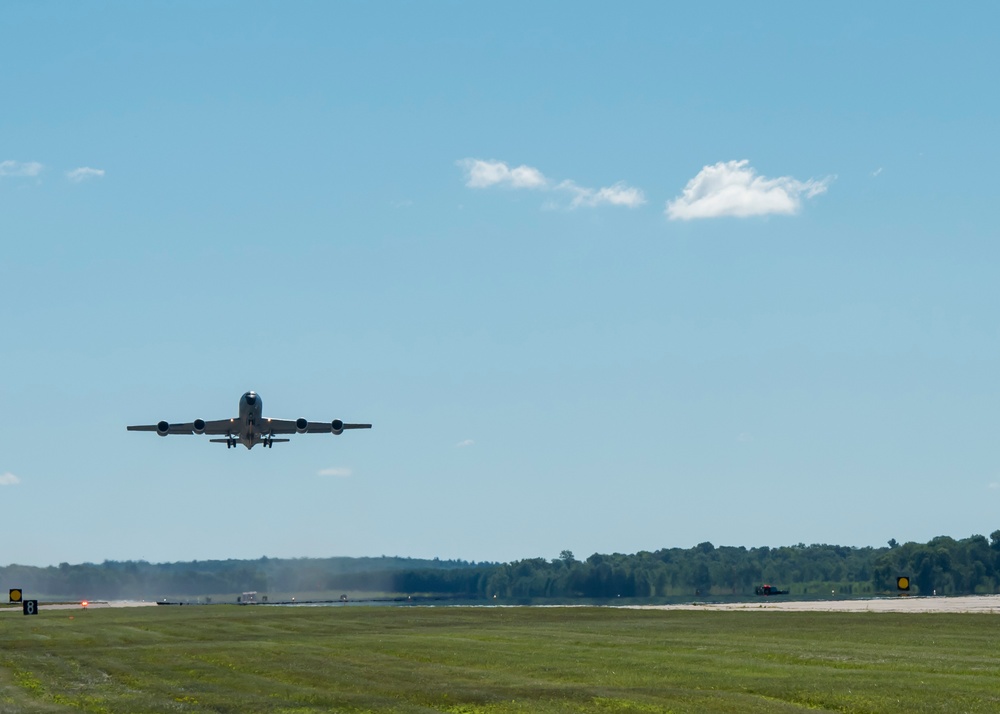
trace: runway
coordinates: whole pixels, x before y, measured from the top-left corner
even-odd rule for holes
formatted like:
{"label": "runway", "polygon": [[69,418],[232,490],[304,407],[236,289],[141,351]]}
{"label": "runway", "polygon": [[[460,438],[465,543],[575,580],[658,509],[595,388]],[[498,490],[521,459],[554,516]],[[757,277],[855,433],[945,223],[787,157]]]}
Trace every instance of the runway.
{"label": "runway", "polygon": [[[735,611],[760,612],[816,612],[949,613],[977,613],[1000,614],[1000,595],[976,595],[948,597],[891,597],[862,599],[802,600],[787,600],[780,597],[761,598],[740,602],[697,602],[662,605],[614,605],[610,606],[625,609],[702,611],[707,612]],[[77,610],[156,606],[156,601],[113,600],[109,601],[89,602],[86,608],[79,603],[39,603],[39,610]],[[580,607],[580,605],[504,605],[504,607]],[[21,607],[0,607],[0,614],[5,613],[21,614]],[[466,605],[422,604],[411,603],[406,606],[461,607]]]}
{"label": "runway", "polygon": [[801,601],[784,600],[779,597],[765,598],[744,602],[674,604],[670,605],[624,606],[643,609],[718,611],[761,611],[788,612],[889,612],[912,613],[983,613],[1000,614],[1000,595],[976,595],[948,597],[914,597],[904,596],[864,599],[816,600]]}

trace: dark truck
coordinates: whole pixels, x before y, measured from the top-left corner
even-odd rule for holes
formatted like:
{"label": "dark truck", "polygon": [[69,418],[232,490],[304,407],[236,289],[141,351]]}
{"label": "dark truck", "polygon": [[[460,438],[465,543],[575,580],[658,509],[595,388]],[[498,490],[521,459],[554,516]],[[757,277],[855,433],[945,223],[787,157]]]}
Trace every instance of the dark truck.
{"label": "dark truck", "polygon": [[785,590],[780,589],[775,586],[766,584],[755,587],[755,594],[759,596],[784,595],[789,594],[789,590],[785,589]]}

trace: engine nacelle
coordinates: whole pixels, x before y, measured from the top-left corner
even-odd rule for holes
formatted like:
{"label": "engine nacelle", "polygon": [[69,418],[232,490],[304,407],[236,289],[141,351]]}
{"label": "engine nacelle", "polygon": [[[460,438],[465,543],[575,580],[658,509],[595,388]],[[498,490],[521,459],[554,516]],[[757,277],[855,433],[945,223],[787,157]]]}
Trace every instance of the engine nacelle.
{"label": "engine nacelle", "polygon": [[344,425],[342,421],[338,419],[334,419],[331,424],[331,430],[334,435],[338,435],[342,434]]}
{"label": "engine nacelle", "polygon": [[295,427],[298,434],[306,433],[308,429],[308,421],[304,418],[298,418],[295,423]]}
{"label": "engine nacelle", "polygon": [[194,433],[199,435],[204,434],[206,426],[205,421],[201,419],[195,419],[193,423],[193,429]]}
{"label": "engine nacelle", "polygon": [[167,421],[161,421],[157,423],[156,430],[158,435],[164,437],[168,435],[170,426]]}

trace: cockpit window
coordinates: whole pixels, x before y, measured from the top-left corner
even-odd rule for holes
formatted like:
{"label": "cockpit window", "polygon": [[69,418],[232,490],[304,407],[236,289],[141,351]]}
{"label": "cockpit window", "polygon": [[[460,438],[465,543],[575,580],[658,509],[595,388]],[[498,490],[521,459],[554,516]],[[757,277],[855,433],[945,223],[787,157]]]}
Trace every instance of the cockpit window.
{"label": "cockpit window", "polygon": [[246,403],[251,406],[255,404],[257,396],[254,392],[247,392],[244,396]]}

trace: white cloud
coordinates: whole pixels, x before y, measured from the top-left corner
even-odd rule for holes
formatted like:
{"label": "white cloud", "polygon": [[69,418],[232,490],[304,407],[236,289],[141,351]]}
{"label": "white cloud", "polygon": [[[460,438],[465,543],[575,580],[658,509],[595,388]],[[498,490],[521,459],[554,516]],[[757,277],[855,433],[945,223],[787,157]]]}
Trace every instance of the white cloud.
{"label": "white cloud", "polygon": [[470,439],[466,439],[456,444],[456,448],[462,448],[469,447],[475,444],[474,440]]}
{"label": "white cloud", "polygon": [[878,177],[883,171],[883,169],[884,168],[880,167],[872,173],[872,177]]}
{"label": "white cloud", "polygon": [[[572,195],[569,205],[570,209],[608,205],[634,208],[643,205],[646,201],[645,195],[640,189],[629,186],[622,181],[607,187],[596,189],[580,186],[570,179],[555,183],[549,179],[536,168],[524,165],[511,168],[503,161],[486,161],[478,159],[467,158],[456,162],[466,171],[466,186],[472,188],[486,188],[498,186],[516,189],[522,188],[564,192]],[[546,201],[545,208],[558,208],[556,201]]]}
{"label": "white cloud", "polygon": [[321,469],[318,473],[319,476],[348,477],[351,476],[351,469],[343,467],[334,467],[330,468]]}
{"label": "white cloud", "polygon": [[466,185],[471,188],[485,188],[495,186],[506,186],[512,188],[544,188],[549,182],[542,173],[535,168],[524,165],[511,168],[503,161],[487,161],[476,159],[466,158],[456,163],[464,168],[467,176]]}
{"label": "white cloud", "polygon": [[80,167],[66,173],[66,177],[71,181],[77,183],[93,178],[99,178],[105,176],[105,171],[102,169],[96,169],[88,167]]}
{"label": "white cloud", "polygon": [[716,163],[711,166],[705,166],[684,188],[682,195],[667,203],[666,214],[673,220],[686,220],[727,216],[744,217],[777,214],[789,215],[797,213],[801,206],[801,197],[811,198],[826,191],[832,177],[816,180],[800,181],[791,177],[769,178],[758,176],[747,160]]}
{"label": "white cloud", "polygon": [[573,182],[568,180],[563,182],[556,188],[569,191],[575,194],[570,204],[570,208],[587,207],[594,207],[602,205],[614,205],[635,208],[646,203],[645,195],[641,189],[628,186],[623,182],[619,182],[609,187],[604,187],[597,190],[578,186]]}
{"label": "white cloud", "polygon": [[988,486],[989,489],[996,490],[1000,490],[1000,482],[991,482]]}
{"label": "white cloud", "polygon": [[42,169],[44,168],[42,164],[37,162],[19,162],[11,160],[0,161],[0,176],[23,176],[34,177],[41,173]]}
{"label": "white cloud", "polygon": [[742,443],[750,443],[754,441],[753,435],[745,432],[741,432],[737,438],[737,442]]}
{"label": "white cloud", "polygon": [[16,485],[20,483],[20,479],[14,474],[9,472],[4,472],[6,473],[0,474],[0,486],[5,486]]}

